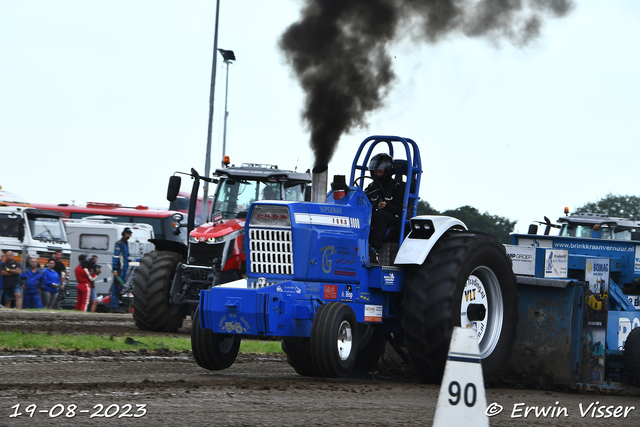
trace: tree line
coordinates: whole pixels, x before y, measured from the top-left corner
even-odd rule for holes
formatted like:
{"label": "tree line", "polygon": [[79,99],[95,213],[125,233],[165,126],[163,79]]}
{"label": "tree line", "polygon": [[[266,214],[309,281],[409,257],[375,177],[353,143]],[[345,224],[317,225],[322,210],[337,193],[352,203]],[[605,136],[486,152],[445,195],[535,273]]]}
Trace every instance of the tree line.
{"label": "tree line", "polygon": [[[454,217],[464,222],[468,229],[487,233],[492,235],[502,243],[511,243],[510,235],[513,231],[517,221],[511,221],[507,218],[496,215],[492,215],[487,212],[481,214],[476,208],[467,205],[454,209],[441,212],[435,209],[426,201],[420,200],[417,207],[417,215],[441,215]],[[599,213],[611,217],[627,218],[636,221],[640,221],[640,197],[624,195],[614,195],[610,193],[603,198],[596,202],[589,202],[575,209],[573,213]]]}

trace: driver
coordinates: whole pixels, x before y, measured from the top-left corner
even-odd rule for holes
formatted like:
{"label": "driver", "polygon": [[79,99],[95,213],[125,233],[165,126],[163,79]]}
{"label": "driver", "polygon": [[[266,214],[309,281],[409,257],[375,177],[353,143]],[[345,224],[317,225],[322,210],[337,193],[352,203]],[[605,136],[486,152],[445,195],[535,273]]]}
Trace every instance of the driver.
{"label": "driver", "polygon": [[277,190],[275,189],[271,186],[267,185],[264,189],[263,192],[263,196],[264,200],[277,200],[278,198]]}
{"label": "driver", "polygon": [[387,231],[395,225],[399,227],[401,222],[399,217],[402,213],[403,207],[403,203],[404,187],[403,183],[392,178],[393,170],[393,158],[387,154],[381,153],[374,156],[370,162],[368,168],[374,181],[365,189],[365,193],[371,202],[373,211],[372,212],[371,228],[369,237],[370,251],[370,262],[374,263],[378,263],[378,253],[384,240]]}

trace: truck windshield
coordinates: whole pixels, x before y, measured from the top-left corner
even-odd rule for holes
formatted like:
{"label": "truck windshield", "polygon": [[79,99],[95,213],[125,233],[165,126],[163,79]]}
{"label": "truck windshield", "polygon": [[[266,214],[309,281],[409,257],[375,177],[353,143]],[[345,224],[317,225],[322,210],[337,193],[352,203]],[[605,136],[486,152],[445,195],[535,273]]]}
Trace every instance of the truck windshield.
{"label": "truck windshield", "polygon": [[61,219],[57,217],[51,217],[28,213],[27,215],[29,228],[33,239],[43,241],[66,242],[68,241],[64,227]]}
{"label": "truck windshield", "polygon": [[561,236],[570,237],[591,238],[592,236],[593,229],[591,225],[583,225],[567,224],[563,224],[559,234]]}
{"label": "truck windshield", "polygon": [[236,180],[227,178],[222,180],[219,184],[214,206],[214,220],[222,219],[245,218],[251,204],[256,201],[267,200],[282,200],[282,191],[284,191],[284,200],[291,201],[304,201],[304,184],[287,185],[287,183],[243,180]]}
{"label": "truck windshield", "polygon": [[18,216],[14,214],[0,214],[0,237],[10,237],[19,238],[19,225]]}

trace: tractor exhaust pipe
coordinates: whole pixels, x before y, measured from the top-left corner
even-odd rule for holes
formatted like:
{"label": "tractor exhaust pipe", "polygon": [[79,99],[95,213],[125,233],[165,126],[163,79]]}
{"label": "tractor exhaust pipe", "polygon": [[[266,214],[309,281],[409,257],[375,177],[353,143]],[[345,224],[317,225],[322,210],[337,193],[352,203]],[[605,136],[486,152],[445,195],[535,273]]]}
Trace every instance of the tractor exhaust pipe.
{"label": "tractor exhaust pipe", "polygon": [[328,165],[322,165],[320,166],[315,166],[312,170],[312,196],[311,201],[314,203],[326,203],[327,199],[328,175]]}

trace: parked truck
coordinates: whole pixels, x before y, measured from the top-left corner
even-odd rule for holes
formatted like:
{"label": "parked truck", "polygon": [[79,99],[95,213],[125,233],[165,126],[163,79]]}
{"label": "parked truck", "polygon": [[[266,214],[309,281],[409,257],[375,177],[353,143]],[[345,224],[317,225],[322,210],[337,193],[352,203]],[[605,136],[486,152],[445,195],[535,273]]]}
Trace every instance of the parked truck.
{"label": "parked truck", "polygon": [[[185,224],[176,218],[173,225],[177,231],[187,229],[190,234],[187,245],[164,239],[154,239],[155,251],[145,254],[138,269],[134,282],[134,317],[137,327],[144,330],[165,331],[175,331],[181,326],[186,315],[192,314],[199,301],[199,292],[214,285],[234,281],[246,275],[246,257],[244,240],[245,224],[249,207],[252,202],[266,198],[287,201],[302,201],[311,179],[310,174],[280,169],[275,165],[245,163],[240,166],[231,166],[217,169],[211,177],[201,177],[194,171],[190,174],[177,173],[170,179],[169,202],[175,201],[180,189],[180,175],[190,176],[195,181],[190,193],[188,222]],[[194,222],[202,207],[197,198],[200,181],[206,181],[217,184],[208,222],[195,228]]]}
{"label": "parked truck", "polygon": [[14,194],[0,188],[0,248],[1,252],[12,251],[17,261],[22,263],[22,269],[26,267],[26,255],[37,258],[40,264],[44,266],[57,250],[62,251],[62,261],[68,268],[70,257],[70,247],[62,220],[63,214],[60,212],[43,210],[34,208],[29,202]]}
{"label": "parked truck", "polygon": [[[559,218],[557,225],[545,220],[544,235],[537,235],[537,227],[530,227],[529,234],[512,234],[512,245],[507,245],[507,251],[512,259],[518,285],[520,319],[513,357],[509,365],[509,371],[526,382],[535,382],[537,386],[563,386],[585,389],[621,389],[633,384],[640,386],[640,236],[640,223],[622,218],[612,218],[599,214],[578,214],[569,215]],[[560,231],[556,236],[549,235],[549,229],[554,227]]]}
{"label": "parked truck", "polygon": [[[242,337],[280,337],[289,363],[299,374],[309,376],[341,377],[370,371],[376,364],[388,341],[406,360],[411,360],[417,372],[427,381],[441,381],[454,325],[474,329],[478,340],[484,375],[487,382],[496,378],[510,357],[518,320],[515,278],[503,245],[490,235],[469,231],[460,220],[442,216],[415,216],[422,171],[419,147],[412,139],[394,136],[370,136],[362,142],[354,158],[348,183],[345,176],[334,176],[329,193],[325,169],[317,168],[313,178],[313,201],[256,201],[249,205],[244,224],[247,278],[200,290],[198,306],[193,317],[191,342],[195,360],[201,367],[211,370],[225,369],[234,364]],[[364,190],[369,178],[368,161],[379,152],[386,152],[394,158],[395,179],[403,186],[403,211],[398,229],[389,229],[378,263],[371,262],[368,242],[373,208]],[[196,230],[190,236],[201,241]]]}

